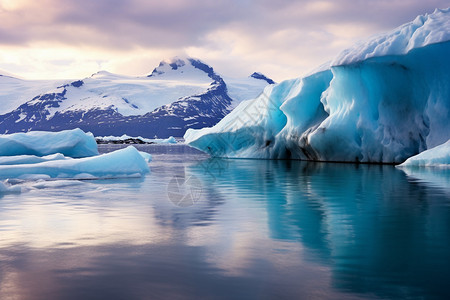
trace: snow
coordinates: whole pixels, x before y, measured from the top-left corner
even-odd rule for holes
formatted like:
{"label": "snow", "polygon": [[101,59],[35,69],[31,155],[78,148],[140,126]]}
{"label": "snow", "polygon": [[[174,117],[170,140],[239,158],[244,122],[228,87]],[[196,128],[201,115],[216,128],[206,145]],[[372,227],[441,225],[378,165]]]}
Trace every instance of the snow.
{"label": "snow", "polygon": [[386,34],[375,36],[366,42],[357,44],[354,47],[342,52],[332,63],[334,66],[350,64],[365,60],[369,58],[392,55],[402,55],[406,54],[413,49],[424,47],[432,44],[444,42],[450,40],[450,8],[441,10],[437,8],[433,13],[419,16],[413,21],[403,25]]}
{"label": "snow", "polygon": [[[286,81],[266,87],[263,93],[255,99],[243,102],[214,127],[197,130],[188,129],[184,137],[186,143],[213,156],[244,158],[284,158],[325,161],[401,163],[409,157],[450,140],[450,85],[450,56],[449,29],[450,9],[421,17],[395,31],[343,52],[331,65],[323,65],[306,77]],[[403,48],[399,46],[400,41],[408,43]],[[417,25],[418,19],[423,21],[421,28]],[[424,41],[419,44],[419,36],[423,36]],[[373,50],[380,44],[383,50]]]}
{"label": "snow", "polygon": [[172,136],[168,138],[164,139],[152,139],[141,137],[142,136],[135,137],[124,134],[125,135],[119,136],[121,137],[113,136],[100,136],[94,137],[97,139],[103,141],[109,142],[120,141],[124,141],[130,139],[136,140],[140,140],[146,143],[163,144],[175,144],[177,143],[176,139]]}
{"label": "snow", "polygon": [[[0,76],[0,114],[4,114],[9,112],[15,109],[25,102],[30,100],[38,95],[54,89],[64,84],[67,81],[44,80],[25,80],[10,76]],[[0,75],[4,75],[4,74],[0,72]]]}
{"label": "snow", "polygon": [[74,129],[57,132],[46,132],[36,131],[24,133],[19,133],[0,135],[0,156],[34,155],[39,156],[44,156],[59,153],[65,156],[74,157],[86,157],[96,155],[98,155],[97,145],[93,135],[90,133],[86,133],[79,129]]}
{"label": "snow", "polygon": [[187,60],[184,65],[174,70],[170,67],[168,62],[156,69],[162,73],[149,77],[138,77],[126,76],[110,73],[105,71],[101,71],[83,80],[83,84],[78,87],[72,85],[66,87],[66,99],[60,103],[60,107],[50,109],[50,118],[58,111],[61,112],[82,110],[114,108],[116,111],[125,116],[136,115],[141,115],[150,112],[159,107],[173,102],[185,96],[199,94],[205,92],[213,81],[206,73],[194,67]]}
{"label": "snow", "polygon": [[265,80],[257,79],[250,76],[246,78],[237,78],[222,76],[227,86],[228,94],[233,101],[231,106],[234,108],[241,102],[245,100],[253,99],[260,95],[261,93],[268,84]]}
{"label": "snow", "polygon": [[450,168],[450,140],[443,144],[427,150],[420,153],[407,159],[404,163],[400,164],[398,167],[439,167]]}
{"label": "snow", "polygon": [[106,154],[95,156],[75,159],[55,160],[32,164],[10,165],[0,165],[0,178],[15,178],[27,180],[50,179],[68,179],[66,178],[81,179],[112,178],[125,177],[139,177],[149,172],[148,161],[152,157],[147,154],[141,153],[132,146]]}
{"label": "snow", "polygon": [[[151,75],[137,77],[114,74],[106,71],[100,71],[85,79],[76,81],[31,81],[5,76],[0,76],[0,115],[12,111],[28,101],[29,105],[41,100],[32,100],[37,96],[52,93],[63,94],[63,99],[58,102],[58,107],[46,107],[49,113],[46,117],[49,121],[57,113],[112,109],[124,116],[144,115],[162,106],[167,105],[184,98],[203,94],[210,88],[214,81],[206,72],[194,66],[193,58],[185,57],[177,57],[161,62]],[[267,84],[265,80],[256,79],[250,76],[246,78],[225,78],[229,94],[233,100],[232,109],[242,100],[256,98]],[[27,116],[26,112],[20,112],[20,117],[16,122],[24,120]]]}

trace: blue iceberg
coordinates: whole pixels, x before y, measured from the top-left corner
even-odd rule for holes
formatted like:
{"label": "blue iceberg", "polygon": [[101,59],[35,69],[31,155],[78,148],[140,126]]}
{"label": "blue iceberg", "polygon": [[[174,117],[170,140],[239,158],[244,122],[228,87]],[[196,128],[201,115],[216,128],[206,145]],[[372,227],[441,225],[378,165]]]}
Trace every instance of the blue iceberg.
{"label": "blue iceberg", "polygon": [[151,156],[140,153],[137,149],[131,146],[106,154],[95,156],[75,159],[71,158],[60,160],[53,160],[30,164],[0,165],[0,179],[10,179],[14,178],[27,180],[44,179],[86,179],[107,178],[130,177],[139,177],[149,172],[148,160],[151,160]]}
{"label": "blue iceberg", "polygon": [[34,131],[25,133],[19,133],[0,135],[0,156],[8,156],[27,155],[44,156],[59,153],[65,156],[77,158],[83,157],[87,157],[99,154],[94,136],[90,133],[86,133],[80,129],[74,129],[57,132]]}
{"label": "blue iceberg", "polygon": [[444,143],[450,138],[450,55],[450,8],[422,16],[386,34],[374,37],[339,54],[336,59],[302,78],[290,80],[266,87],[263,93],[255,99],[243,102],[214,127],[197,130],[188,130],[184,136],[186,143],[213,156],[239,158],[294,159],[321,161],[399,163],[416,154]]}
{"label": "blue iceberg", "polygon": [[48,161],[59,160],[63,160],[68,158],[59,153],[55,154],[50,155],[39,157],[41,156],[29,155],[5,156],[0,156],[0,165],[8,165],[29,164],[33,164]]}

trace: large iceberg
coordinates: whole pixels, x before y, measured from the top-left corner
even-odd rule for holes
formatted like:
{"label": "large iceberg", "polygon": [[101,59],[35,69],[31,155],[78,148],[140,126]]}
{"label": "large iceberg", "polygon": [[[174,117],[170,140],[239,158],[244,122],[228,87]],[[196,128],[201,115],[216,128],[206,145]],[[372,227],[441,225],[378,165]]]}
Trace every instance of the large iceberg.
{"label": "large iceberg", "polygon": [[304,78],[289,80],[267,87],[259,97],[242,103],[214,127],[187,131],[184,137],[188,144],[214,156],[256,158],[285,158],[327,161],[399,163],[416,154],[446,142],[450,137],[450,55],[450,8],[422,16],[386,34],[375,37],[341,53],[334,61],[319,68]]}
{"label": "large iceberg", "polygon": [[32,155],[39,156],[44,156],[59,153],[65,156],[73,157],[77,158],[82,157],[87,157],[99,154],[94,136],[90,133],[86,133],[80,129],[74,129],[57,132],[52,132],[36,131],[24,133],[19,133],[0,135],[0,156]]}
{"label": "large iceberg", "polygon": [[60,160],[52,160],[30,164],[0,165],[0,179],[9,179],[13,178],[24,179],[60,179],[64,178],[79,179],[109,178],[126,177],[136,177],[141,176],[149,172],[148,162],[152,158],[147,154],[141,153],[132,146],[106,154],[78,159],[68,158]]}

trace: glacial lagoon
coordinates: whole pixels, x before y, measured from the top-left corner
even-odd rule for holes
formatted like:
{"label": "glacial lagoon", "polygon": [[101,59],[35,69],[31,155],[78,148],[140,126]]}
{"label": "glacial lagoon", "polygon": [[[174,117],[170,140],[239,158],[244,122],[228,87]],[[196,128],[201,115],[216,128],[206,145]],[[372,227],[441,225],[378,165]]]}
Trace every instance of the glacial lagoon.
{"label": "glacial lagoon", "polygon": [[[151,173],[141,178],[78,181],[74,180],[21,182],[22,193],[0,194],[0,299],[206,299],[210,298],[237,299],[418,299],[450,299],[448,284],[450,276],[450,169],[401,170],[393,166],[317,163],[289,161],[229,159],[214,159],[184,145],[137,145],[138,149],[152,154]],[[122,145],[100,145],[99,150],[104,153],[117,149]]]}

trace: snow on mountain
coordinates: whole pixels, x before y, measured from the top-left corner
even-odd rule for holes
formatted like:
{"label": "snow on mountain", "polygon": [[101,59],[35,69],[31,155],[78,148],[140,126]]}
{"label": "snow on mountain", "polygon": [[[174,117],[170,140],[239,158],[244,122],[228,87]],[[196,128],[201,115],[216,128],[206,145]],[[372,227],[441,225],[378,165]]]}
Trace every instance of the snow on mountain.
{"label": "snow on mountain", "polygon": [[101,71],[85,79],[58,85],[50,82],[40,85],[36,82],[13,79],[0,79],[4,83],[0,88],[0,100],[4,105],[0,114],[0,132],[13,132],[35,130],[60,130],[78,128],[100,135],[112,135],[119,136],[125,134],[136,136],[155,137],[182,136],[187,128],[200,128],[214,125],[244,99],[257,97],[268,83],[264,74],[259,78],[249,77],[242,82],[238,79],[231,79],[229,84],[208,65],[196,59],[176,57],[170,60],[162,61],[149,76],[138,77],[124,76]]}
{"label": "snow on mountain", "polygon": [[322,66],[306,77],[286,81],[266,87],[263,94],[253,100],[244,101],[214,127],[197,130],[189,129],[184,136],[187,143],[214,156],[258,158],[288,158],[323,161],[400,163],[409,157],[443,143],[450,139],[450,76],[450,10],[437,10],[431,15],[420,16],[414,21],[341,53],[329,67]]}
{"label": "snow on mountain", "polygon": [[233,99],[232,107],[235,107],[244,100],[254,99],[261,93],[268,84],[274,84],[273,80],[260,73],[256,72],[246,78],[241,78],[223,77],[226,83],[229,96]]}
{"label": "snow on mountain", "polygon": [[64,83],[64,81],[44,80],[24,80],[19,78],[12,74],[7,73],[0,70],[0,114],[4,114],[13,110],[22,104],[31,99],[35,96],[46,92],[57,87]]}

